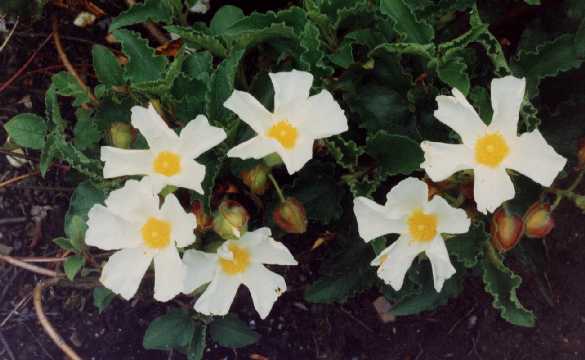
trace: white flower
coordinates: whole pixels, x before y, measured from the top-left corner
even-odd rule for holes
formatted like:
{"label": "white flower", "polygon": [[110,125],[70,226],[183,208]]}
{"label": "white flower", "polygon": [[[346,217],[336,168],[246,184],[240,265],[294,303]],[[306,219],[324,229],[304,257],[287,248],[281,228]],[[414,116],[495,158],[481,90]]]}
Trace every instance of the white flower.
{"label": "white flower", "polygon": [[451,234],[466,233],[471,223],[464,210],[452,208],[442,197],[434,196],[432,200],[428,202],[428,187],[424,182],[414,178],[407,178],[395,186],[387,195],[387,201],[384,207],[364,197],[359,197],[354,200],[354,211],[358,224],[358,231],[360,235],[366,242],[389,233],[397,233],[401,236],[373,260],[371,264],[379,267],[377,273],[380,278],[397,290],[401,289],[405,275],[415,257],[423,251],[431,262],[435,288],[437,292],[441,291],[444,281],[449,278],[455,273],[455,269],[451,264],[442,234],[447,233]]}
{"label": "white flower", "polygon": [[103,285],[128,300],[134,296],[145,273],[154,259],[155,282],[154,289],[154,298],[159,301],[168,301],[182,291],[186,269],[180,258],[177,248],[186,247],[195,241],[194,230],[196,226],[195,215],[186,213],[173,194],[167,195],[163,205],[159,209],[159,197],[152,192],[152,187],[147,178],[140,181],[130,180],[121,188],[111,192],[105,202],[105,206],[95,204],[89,212],[88,228],[85,240],[87,245],[97,247],[104,250],[119,250],[112,255],[104,266],[100,280]]}
{"label": "white flower", "polygon": [[505,201],[513,198],[515,194],[513,183],[505,169],[512,169],[528,177],[544,186],[549,186],[566,164],[566,159],[556,153],[537,130],[517,136],[517,129],[520,107],[525,93],[525,79],[519,79],[512,76],[507,76],[500,79],[493,79],[491,86],[491,99],[494,112],[490,125],[485,125],[471,105],[457,89],[453,89],[453,96],[437,96],[438,108],[434,114],[437,119],[457,132],[461,138],[463,144],[450,144],[424,141],[420,144],[425,154],[425,161],[421,166],[433,181],[438,182],[444,180],[457,171],[467,169],[474,169],[474,196],[478,210],[483,213],[493,212]]}
{"label": "white flower", "polygon": [[195,250],[189,250],[184,253],[183,260],[188,269],[185,283],[184,292],[189,293],[203,285],[210,282],[208,287],[195,304],[195,310],[205,315],[226,315],[241,283],[249,289],[256,310],[261,318],[265,318],[270,312],[275,301],[287,288],[283,277],[267,269],[263,264],[286,265],[297,265],[296,260],[285,246],[271,238],[271,230],[265,227],[254,231],[245,233],[240,239],[227,241],[217,250],[217,254],[213,254]]}
{"label": "white flower", "polygon": [[101,160],[105,162],[103,173],[104,178],[110,178],[128,175],[146,175],[150,180],[153,186],[153,190],[157,193],[166,185],[186,188],[203,193],[201,184],[205,176],[205,167],[193,159],[220,143],[227,137],[224,129],[210,126],[206,117],[201,114],[191,121],[181,130],[180,136],[170,129],[152,105],[151,103],[148,108],[137,106],[132,107],[131,123],[145,138],[150,148],[146,150],[128,150],[106,146],[101,147]]}
{"label": "white flower", "polygon": [[269,73],[274,89],[274,110],[272,114],[250,94],[236,89],[223,105],[234,112],[256,132],[257,136],[233,148],[228,152],[228,156],[245,159],[252,158],[259,159],[275,152],[281,157],[289,173],[293,174],[299,170],[313,157],[313,144],[316,139],[329,137],[348,130],[347,119],[343,111],[333,97],[326,89],[313,96],[308,96],[314,79],[310,73],[294,70],[289,72]]}

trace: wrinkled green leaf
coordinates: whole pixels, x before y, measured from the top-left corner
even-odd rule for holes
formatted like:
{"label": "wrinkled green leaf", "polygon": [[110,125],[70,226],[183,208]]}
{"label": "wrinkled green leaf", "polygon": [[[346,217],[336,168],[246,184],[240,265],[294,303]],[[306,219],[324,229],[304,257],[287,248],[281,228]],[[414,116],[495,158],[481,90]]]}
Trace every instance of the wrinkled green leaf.
{"label": "wrinkled green leaf", "polygon": [[420,165],[424,159],[423,153],[418,143],[407,137],[400,135],[394,135],[381,131],[367,139],[367,153],[376,159],[386,175],[391,175],[402,174],[407,175],[420,168]]}
{"label": "wrinkled green leaf", "polygon": [[100,45],[95,45],[92,50],[92,56],[94,69],[98,80],[104,84],[111,86],[119,86],[124,84],[123,70],[112,51],[105,47]]}
{"label": "wrinkled green leaf", "polygon": [[434,31],[431,25],[417,19],[411,7],[410,2],[403,0],[380,0],[380,9],[383,14],[391,18],[394,23],[394,27],[396,32],[400,33],[403,38],[402,40],[406,42],[413,42],[423,44],[430,43],[434,37]]}
{"label": "wrinkled green leaf", "polygon": [[45,139],[47,132],[47,125],[44,119],[35,114],[27,113],[24,113],[17,115],[4,124],[4,127],[11,139],[16,144],[24,147],[38,150],[43,148],[45,144]]}
{"label": "wrinkled green leaf", "polygon": [[167,350],[187,347],[190,345],[195,329],[195,325],[194,321],[189,315],[188,311],[181,309],[173,309],[168,313],[153,320],[147,329],[143,339],[143,345],[145,349]]}
{"label": "wrinkled green leaf", "polygon": [[251,329],[235,315],[231,314],[224,317],[216,319],[209,326],[209,332],[213,340],[222,346],[233,348],[239,348],[250,345],[258,341],[260,337],[260,335]]}
{"label": "wrinkled green leaf", "polygon": [[138,33],[126,30],[117,30],[112,33],[121,43],[123,52],[128,56],[128,62],[124,68],[124,78],[132,83],[140,83],[158,80],[162,78],[168,62],[164,56],[155,55],[154,49],[149,46],[148,41],[141,37]]}

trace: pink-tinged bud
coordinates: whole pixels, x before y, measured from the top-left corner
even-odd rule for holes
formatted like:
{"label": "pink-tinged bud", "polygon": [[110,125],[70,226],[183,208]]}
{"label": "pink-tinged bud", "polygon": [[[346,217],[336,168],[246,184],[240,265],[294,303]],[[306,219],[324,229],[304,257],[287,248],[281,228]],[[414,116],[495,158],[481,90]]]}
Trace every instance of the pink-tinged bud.
{"label": "pink-tinged bud", "polygon": [[304,206],[296,198],[289,197],[274,210],[273,217],[276,224],[285,232],[293,234],[301,234],[306,232],[308,223]]}
{"label": "pink-tinged bud", "polygon": [[241,176],[243,181],[250,189],[253,193],[259,195],[263,195],[268,188],[270,184],[268,176],[270,169],[267,165],[261,163],[248,170],[241,172]]}
{"label": "pink-tinged bud", "polygon": [[491,225],[491,236],[492,244],[501,252],[507,252],[517,245],[521,238],[523,233],[523,220],[518,216],[510,214],[503,208],[499,208],[493,215]]}
{"label": "pink-tinged bud", "polygon": [[542,202],[536,202],[527,210],[524,216],[525,231],[525,235],[530,238],[542,238],[548,235],[554,227],[554,219],[552,218],[552,214],[550,210],[550,205]]}
{"label": "pink-tinged bud", "polygon": [[233,240],[238,239],[241,235],[247,231],[247,225],[250,217],[246,209],[242,205],[235,201],[231,200],[224,200],[220,205],[216,214],[213,220],[213,228],[216,233],[226,240]]}
{"label": "pink-tinged bud", "polygon": [[192,213],[196,216],[197,226],[196,231],[199,233],[203,233],[212,228],[213,224],[213,219],[205,211],[203,205],[201,201],[196,200],[192,204]]}
{"label": "pink-tinged bud", "polygon": [[136,132],[134,128],[129,124],[120,122],[116,122],[111,125],[108,133],[108,137],[109,143],[113,146],[118,148],[127,149],[131,146],[134,141],[136,137]]}

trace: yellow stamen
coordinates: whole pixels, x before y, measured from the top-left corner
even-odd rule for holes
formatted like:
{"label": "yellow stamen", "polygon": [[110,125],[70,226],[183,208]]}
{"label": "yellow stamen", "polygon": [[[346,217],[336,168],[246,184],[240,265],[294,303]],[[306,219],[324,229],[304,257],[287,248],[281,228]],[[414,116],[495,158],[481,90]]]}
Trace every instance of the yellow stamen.
{"label": "yellow stamen", "polygon": [[150,217],[141,229],[142,238],[146,246],[152,248],[156,249],[160,249],[165,247],[169,245],[171,234],[171,224],[167,221],[162,220],[152,217]]}
{"label": "yellow stamen", "polygon": [[419,209],[415,209],[411,214],[408,219],[409,232],[411,237],[414,241],[427,242],[432,240],[436,236],[437,232],[437,219],[436,215],[432,214],[427,214]]}
{"label": "yellow stamen", "polygon": [[475,146],[475,158],[478,163],[491,167],[497,167],[508,155],[510,149],[504,137],[500,133],[496,132],[485,135],[477,140]]}
{"label": "yellow stamen", "polygon": [[222,269],[226,274],[231,275],[235,275],[244,272],[248,267],[250,263],[250,255],[248,251],[234,244],[227,245],[233,255],[233,259],[230,260],[219,257],[219,263]]}
{"label": "yellow stamen", "polygon": [[155,172],[167,176],[173,176],[181,171],[181,159],[179,155],[175,153],[167,151],[161,151],[156,157],[153,163],[153,168]]}
{"label": "yellow stamen", "polygon": [[298,131],[289,121],[285,120],[281,120],[273,125],[267,132],[265,136],[272,138],[276,140],[286,149],[291,149],[295,146],[298,136]]}

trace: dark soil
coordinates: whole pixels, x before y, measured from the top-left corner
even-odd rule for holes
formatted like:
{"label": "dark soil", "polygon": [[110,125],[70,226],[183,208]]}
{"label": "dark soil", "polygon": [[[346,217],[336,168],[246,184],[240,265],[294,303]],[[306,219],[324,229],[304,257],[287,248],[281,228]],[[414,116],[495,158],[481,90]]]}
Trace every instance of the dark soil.
{"label": "dark soil", "polygon": [[[436,310],[386,323],[380,321],[371,303],[380,295],[373,290],[343,304],[326,306],[304,303],[303,288],[314,276],[307,265],[285,270],[289,291],[282,296],[267,319],[260,321],[252,307],[247,290],[242,289],[232,310],[263,336],[257,344],[236,351],[222,348],[209,342],[205,359],[265,359],[257,355],[272,359],[501,359],[519,360],[585,359],[585,237],[584,214],[565,202],[554,212],[557,225],[546,241],[550,250],[546,270],[549,285],[542,285],[521,267],[513,268],[525,278],[519,296],[524,305],[534,311],[538,320],[535,328],[527,329],[510,325],[492,308],[491,297],[484,292],[480,280],[469,278],[462,295]],[[182,359],[184,355],[143,350],[142,337],[149,322],[175,304],[156,303],[146,296],[130,302],[115,299],[103,314],[98,314],[88,290],[57,288],[45,290],[43,302],[47,316],[69,344],[86,359]],[[45,179],[36,176],[0,189],[0,244],[11,248],[11,256],[56,256],[60,251],[50,240],[62,234],[63,220],[73,183],[62,169],[53,168]],[[61,359],[65,358],[37,323],[31,299],[32,288],[43,277],[5,264],[0,264],[0,359]],[[44,92],[48,85],[47,76],[62,69],[54,69],[60,64],[50,41],[19,79],[0,95],[0,124],[19,112],[42,112]],[[49,21],[42,21],[31,27],[24,26],[0,55],[0,81],[4,82],[23,64],[49,32]],[[103,43],[104,27],[81,30],[70,25],[74,15],[59,10],[47,9],[61,18],[65,46],[74,64],[88,65],[92,42]],[[2,154],[0,158],[0,182],[34,170],[30,165],[17,169],[10,166]],[[312,239],[298,240],[288,245],[299,251],[307,251]],[[21,101],[25,95],[31,95],[32,109],[28,109]],[[542,294],[541,285],[552,295],[549,303]],[[41,221],[34,220],[43,209],[47,214]]]}

